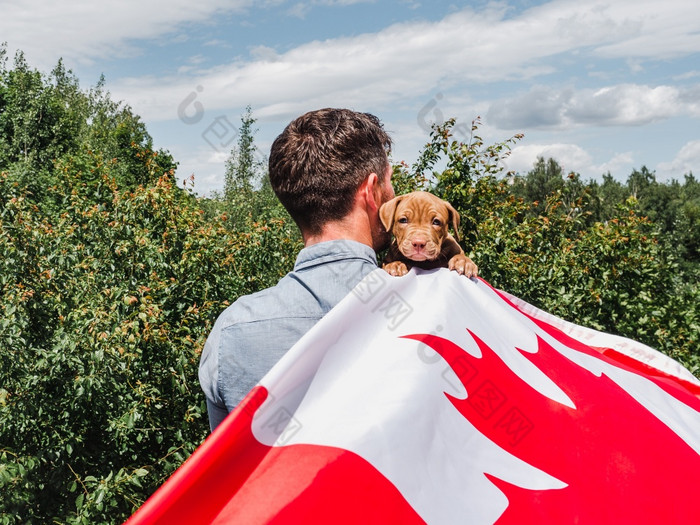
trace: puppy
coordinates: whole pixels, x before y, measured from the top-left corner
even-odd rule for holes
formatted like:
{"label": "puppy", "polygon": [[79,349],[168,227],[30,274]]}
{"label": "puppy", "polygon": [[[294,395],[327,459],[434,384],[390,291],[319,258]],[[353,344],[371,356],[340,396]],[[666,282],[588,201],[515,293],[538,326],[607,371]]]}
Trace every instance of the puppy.
{"label": "puppy", "polygon": [[379,211],[380,218],[386,230],[394,235],[394,239],[383,262],[383,268],[390,274],[396,276],[405,275],[413,265],[423,269],[432,269],[440,267],[446,267],[468,277],[477,276],[478,267],[467,257],[455,238],[447,232],[450,223],[458,239],[459,214],[450,204],[427,192],[417,191],[396,197],[382,205]]}

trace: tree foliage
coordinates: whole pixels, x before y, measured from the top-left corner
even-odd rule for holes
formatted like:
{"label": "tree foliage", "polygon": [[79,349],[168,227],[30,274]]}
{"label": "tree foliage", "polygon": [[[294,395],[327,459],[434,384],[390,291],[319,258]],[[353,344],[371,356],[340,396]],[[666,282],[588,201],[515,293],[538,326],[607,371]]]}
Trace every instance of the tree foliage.
{"label": "tree foliage", "polygon": [[[284,220],[271,217],[264,223],[249,221],[244,229],[232,230],[225,214],[206,214],[199,199],[176,185],[173,174],[174,163],[167,152],[152,151],[150,138],[140,120],[125,107],[112,102],[100,86],[85,93],[71,90],[72,114],[67,118],[52,76],[46,78],[17,61],[14,69],[1,71],[0,82],[5,100],[19,100],[17,92],[31,80],[45,108],[61,108],[52,115],[42,114],[47,130],[33,129],[34,134],[53,138],[27,144],[17,127],[3,126],[1,140],[4,154],[0,168],[0,313],[0,492],[0,523],[112,523],[124,521],[200,443],[209,431],[197,375],[200,350],[216,316],[232,299],[274,283],[292,263],[297,246]],[[62,142],[51,130],[65,126],[80,130],[78,141],[71,131]],[[0,112],[0,121],[7,124],[16,108]],[[33,107],[30,99],[21,99],[23,107]]]}
{"label": "tree foliage", "polygon": [[[167,151],[155,151],[145,126],[129,107],[111,100],[102,80],[85,92],[60,62],[48,76],[30,68],[20,53],[10,68],[0,52],[0,264],[0,523],[122,523],[187,457],[209,433],[197,377],[199,354],[215,318],[235,298],[273,284],[291,268],[301,244],[299,233],[272,192],[254,142],[254,120],[250,107],[242,117],[238,141],[226,166],[224,194],[202,199],[176,184],[173,174],[175,162]],[[660,184],[645,167],[621,184],[608,174],[601,182],[583,182],[577,174],[564,174],[554,159],[540,160],[526,176],[503,172],[510,149],[522,136],[489,146],[478,136],[480,121],[473,122],[471,138],[465,144],[452,136],[453,119],[435,128],[414,165],[394,165],[396,193],[425,188],[452,202],[462,215],[461,239],[489,282],[570,321],[638,339],[677,358],[698,374],[698,230],[700,195],[698,181],[689,173],[683,183]]]}
{"label": "tree foliage", "polygon": [[203,207],[213,216],[224,214],[229,228],[235,230],[245,230],[267,221],[282,221],[286,226],[286,235],[301,240],[290,217],[273,192],[266,169],[266,160],[255,144],[255,124],[256,120],[253,116],[251,107],[247,106],[241,118],[241,125],[238,131],[238,139],[225,163],[224,186],[222,194],[215,192],[211,199],[205,199],[202,203]]}
{"label": "tree foliage", "polygon": [[241,118],[241,126],[239,130],[237,142],[225,164],[224,189],[224,198],[228,201],[233,201],[238,198],[250,195],[262,178],[262,162],[256,158],[257,150],[254,141],[254,136],[257,130],[253,129],[255,121],[252,115],[252,108],[248,106],[245,113]]}

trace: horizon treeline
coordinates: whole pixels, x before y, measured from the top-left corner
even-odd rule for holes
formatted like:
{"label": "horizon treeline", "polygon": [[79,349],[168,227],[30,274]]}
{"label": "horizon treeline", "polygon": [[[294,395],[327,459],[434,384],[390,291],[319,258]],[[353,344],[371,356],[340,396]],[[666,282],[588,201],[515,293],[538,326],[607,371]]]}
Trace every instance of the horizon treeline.
{"label": "horizon treeline", "polygon": [[[275,197],[255,149],[255,121],[249,107],[241,118],[239,139],[222,171],[224,191],[204,199],[176,182],[176,161],[168,151],[156,150],[145,125],[126,103],[112,101],[103,79],[86,91],[61,62],[47,75],[29,66],[20,52],[11,64],[0,46],[0,415],[0,524],[39,523],[122,523],[192,452],[209,433],[204,400],[197,378],[200,351],[217,315],[239,296],[272,285],[291,268],[302,244],[298,230]],[[621,183],[608,173],[598,183],[565,173],[554,159],[539,159],[530,172],[520,175],[503,173],[503,161],[520,136],[487,146],[478,135],[480,122],[475,120],[467,143],[453,136],[454,119],[434,128],[413,165],[394,165],[396,194],[424,188],[451,202],[461,214],[460,239],[488,282],[570,322],[640,340],[679,361],[696,375],[700,374],[698,263],[700,191],[693,174],[679,174],[679,181],[660,182],[643,166]]]}

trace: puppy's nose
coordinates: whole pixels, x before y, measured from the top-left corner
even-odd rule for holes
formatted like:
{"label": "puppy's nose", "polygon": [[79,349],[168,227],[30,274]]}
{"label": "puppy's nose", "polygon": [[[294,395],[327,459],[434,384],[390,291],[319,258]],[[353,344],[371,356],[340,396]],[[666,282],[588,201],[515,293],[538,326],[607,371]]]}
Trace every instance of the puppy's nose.
{"label": "puppy's nose", "polygon": [[412,241],[412,246],[417,250],[421,250],[425,248],[426,244],[426,240],[425,240],[421,238],[414,238]]}

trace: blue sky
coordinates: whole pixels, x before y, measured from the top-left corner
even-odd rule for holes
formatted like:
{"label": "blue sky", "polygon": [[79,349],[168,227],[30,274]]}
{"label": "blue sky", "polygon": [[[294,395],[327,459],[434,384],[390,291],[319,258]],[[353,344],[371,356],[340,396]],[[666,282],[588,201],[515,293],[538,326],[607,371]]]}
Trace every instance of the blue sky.
{"label": "blue sky", "polygon": [[568,171],[577,171],[586,179],[598,179],[607,172],[624,181],[632,170],[643,165],[656,172],[658,180],[681,179],[686,172],[700,173],[700,2],[632,0],[607,1],[577,0],[486,2],[460,2],[405,0],[200,0],[196,1],[112,0],[92,1],[0,0],[0,41],[6,41],[11,53],[21,48],[32,65],[48,72],[61,56],[87,89],[103,75],[114,98],[125,101],[144,119],[157,147],[169,150],[179,163],[178,176],[182,179],[194,174],[195,190],[202,195],[223,187],[224,166],[246,106],[250,105],[257,122],[256,142],[264,155],[286,124],[300,113],[320,107],[347,107],[379,115],[395,141],[393,160],[411,162],[428,137],[429,123],[454,116],[466,129],[477,115],[482,119],[481,136],[490,144],[523,133],[505,167],[525,174],[539,156],[555,158]]}

